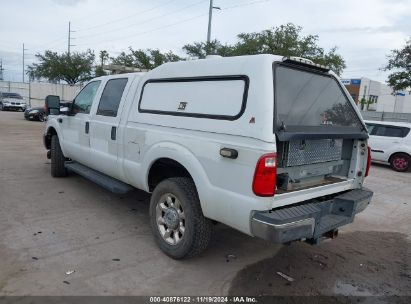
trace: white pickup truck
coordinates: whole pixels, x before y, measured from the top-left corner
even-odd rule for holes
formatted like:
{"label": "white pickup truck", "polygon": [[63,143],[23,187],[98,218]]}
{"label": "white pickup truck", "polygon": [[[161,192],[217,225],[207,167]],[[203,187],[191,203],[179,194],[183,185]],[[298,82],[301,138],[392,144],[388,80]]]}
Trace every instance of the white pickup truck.
{"label": "white pickup truck", "polygon": [[259,55],[186,61],[165,64],[149,72],[106,76],[93,79],[82,89],[68,109],[60,109],[58,96],[47,96],[46,101],[50,115],[44,136],[44,143],[51,161],[51,174],[55,177],[66,176],[68,172],[75,172],[116,193],[123,193],[136,188],[152,193],[150,205],[150,222],[157,245],[168,255],[177,259],[197,255],[208,246],[213,223],[221,222],[249,235],[278,243],[305,241],[314,244],[327,237],[336,237],[339,227],[353,221],[355,215],[365,209],[373,194],[362,187],[370,165],[370,152],[367,145],[368,133],[357,107],[334,73],[323,67],[301,58],[287,58],[271,55]]}

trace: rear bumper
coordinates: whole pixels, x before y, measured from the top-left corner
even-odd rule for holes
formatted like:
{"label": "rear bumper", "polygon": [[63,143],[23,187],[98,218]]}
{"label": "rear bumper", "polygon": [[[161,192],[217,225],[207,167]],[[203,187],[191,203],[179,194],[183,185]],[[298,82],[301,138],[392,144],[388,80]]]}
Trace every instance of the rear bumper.
{"label": "rear bumper", "polygon": [[320,202],[313,201],[295,206],[284,207],[268,211],[254,211],[251,218],[251,231],[253,235],[275,243],[284,243],[304,239],[318,240],[325,234],[353,221],[356,214],[362,211],[367,207],[371,200],[373,192],[365,189],[356,189],[338,195],[332,199]]}

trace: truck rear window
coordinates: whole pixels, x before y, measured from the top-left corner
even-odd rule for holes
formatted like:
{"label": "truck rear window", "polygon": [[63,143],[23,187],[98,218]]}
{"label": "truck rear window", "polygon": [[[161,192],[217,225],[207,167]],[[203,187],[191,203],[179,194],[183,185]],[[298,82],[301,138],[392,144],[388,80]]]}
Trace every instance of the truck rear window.
{"label": "truck rear window", "polygon": [[337,127],[353,127],[358,130],[362,127],[361,121],[352,106],[348,98],[337,82],[336,79],[328,75],[280,65],[275,68],[275,100],[276,106],[277,128],[281,128],[287,130],[287,127],[319,127],[323,126],[328,128]]}

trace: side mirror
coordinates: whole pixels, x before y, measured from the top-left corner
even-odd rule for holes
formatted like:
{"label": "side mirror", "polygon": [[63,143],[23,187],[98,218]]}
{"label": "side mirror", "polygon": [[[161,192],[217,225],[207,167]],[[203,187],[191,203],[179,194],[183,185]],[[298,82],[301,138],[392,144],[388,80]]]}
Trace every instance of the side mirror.
{"label": "side mirror", "polygon": [[47,110],[47,114],[50,115],[59,115],[60,113],[60,97],[55,95],[49,95],[45,98],[45,102]]}

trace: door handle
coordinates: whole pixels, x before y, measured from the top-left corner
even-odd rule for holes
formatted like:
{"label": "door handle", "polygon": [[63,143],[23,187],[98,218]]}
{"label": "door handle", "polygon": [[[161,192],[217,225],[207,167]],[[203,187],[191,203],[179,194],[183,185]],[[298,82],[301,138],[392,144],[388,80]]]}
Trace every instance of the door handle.
{"label": "door handle", "polygon": [[89,134],[89,124],[88,120],[85,124],[85,133],[88,134]]}
{"label": "door handle", "polygon": [[111,140],[116,140],[116,127],[114,126],[112,126],[111,131]]}

